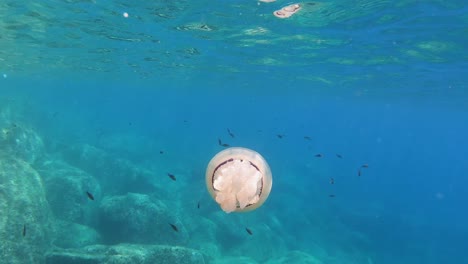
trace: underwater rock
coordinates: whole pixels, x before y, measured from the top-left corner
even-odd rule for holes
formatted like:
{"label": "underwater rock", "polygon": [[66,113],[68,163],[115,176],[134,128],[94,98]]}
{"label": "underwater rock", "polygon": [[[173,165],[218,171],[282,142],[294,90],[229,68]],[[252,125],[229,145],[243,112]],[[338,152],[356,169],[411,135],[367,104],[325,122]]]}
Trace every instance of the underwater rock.
{"label": "underwater rock", "polygon": [[7,155],[0,155],[0,260],[8,260],[8,264],[25,263],[43,263],[43,252],[50,246],[52,232],[50,209],[46,199],[44,188],[39,174],[26,162]]}
{"label": "underwater rock", "polygon": [[[265,224],[261,224],[250,227],[253,231],[252,235],[247,234],[247,232],[240,232],[244,238],[242,243],[238,243],[228,250],[231,255],[244,255],[249,256],[259,262],[262,263],[270,259],[277,259],[281,257],[287,250],[287,244],[284,240],[282,236],[275,232],[270,229],[270,227]],[[286,262],[289,263],[303,263],[301,262]]]}
{"label": "underwater rock", "polygon": [[101,238],[99,233],[94,229],[88,226],[78,224],[70,222],[64,221],[56,220],[54,224],[55,228],[53,243],[55,246],[63,248],[81,248],[85,246],[93,245],[97,244],[101,242]]}
{"label": "underwater rock", "polygon": [[190,241],[187,246],[198,250],[207,256],[212,257],[220,257],[221,254],[220,247],[217,242],[216,233],[218,232],[218,228],[216,224],[210,220],[202,216],[198,215],[185,215],[183,219],[187,219],[185,226],[190,234]]}
{"label": "underwater rock", "polygon": [[[221,211],[210,214],[210,219],[212,219],[217,226],[216,230],[216,237],[221,251],[228,255],[235,256],[241,255],[248,256],[261,263],[269,259],[282,257],[288,248],[286,241],[277,231],[272,229],[264,220],[252,221],[256,218],[251,216],[249,223],[253,223],[257,222],[259,224],[251,225],[245,222],[245,218],[241,215],[237,216],[232,216],[226,217],[225,213]],[[248,228],[253,234],[249,234],[246,228]]]}
{"label": "underwater rock", "polygon": [[187,230],[191,235],[191,241],[216,241],[216,233],[218,228],[216,224],[210,220],[202,216],[198,215],[187,215],[186,218],[194,219],[191,221],[187,221],[186,226]]}
{"label": "underwater rock", "polygon": [[[102,235],[105,242],[110,244],[123,243],[133,243],[148,244],[152,243],[167,244],[179,244],[188,240],[187,230],[182,222],[177,219],[172,211],[161,201],[144,194],[129,193],[121,196],[108,196],[103,198],[99,210],[99,219],[98,228]],[[170,226],[172,224],[178,227],[178,233]]]}
{"label": "underwater rock", "polygon": [[228,248],[232,247],[243,241],[245,237],[245,230],[242,228],[245,226],[240,217],[238,216],[231,216],[227,217],[223,211],[219,210],[210,214],[210,219],[219,227],[215,231],[217,232],[216,235],[219,239],[223,239],[219,242]]}
{"label": "underwater rock", "polygon": [[286,255],[280,258],[274,258],[271,260],[264,263],[267,264],[287,264],[291,263],[312,264],[323,264],[323,262],[315,257],[304,252],[298,251],[289,251]]}
{"label": "underwater rock", "polygon": [[[210,264],[213,259],[214,259],[223,257],[222,256],[222,255],[218,245],[214,243],[206,243],[206,241],[202,241],[204,242],[199,243],[195,249],[196,249],[202,253],[206,257]],[[214,239],[213,242],[216,242]]]}
{"label": "underwater rock", "polygon": [[164,193],[163,189],[156,186],[149,180],[157,178],[151,171],[141,168],[129,161],[109,154],[103,150],[90,145],[85,144],[83,145],[65,146],[61,153],[67,162],[93,175],[100,181],[102,189],[108,193],[119,194],[124,194],[128,192],[145,193],[153,193],[151,192]]}
{"label": "underwater rock", "polygon": [[131,263],[148,264],[152,264],[156,263],[161,264],[205,264],[204,256],[199,252],[190,248],[155,245],[123,244],[113,246],[97,245],[90,246],[80,249],[57,249],[46,254],[46,264],[126,264]]}
{"label": "underwater rock", "polygon": [[43,179],[46,190],[46,197],[55,216],[59,219],[86,225],[93,225],[96,221],[97,201],[90,201],[87,196],[86,192],[91,192],[98,201],[101,195],[100,186],[96,179],[87,173],[62,161],[46,159],[38,162],[36,166]]}
{"label": "underwater rock", "polygon": [[210,264],[240,264],[238,263],[247,264],[259,264],[256,261],[248,257],[221,257],[223,258],[215,259],[212,261],[210,261]]}
{"label": "underwater rock", "polygon": [[44,144],[40,136],[32,129],[24,126],[20,124],[13,123],[6,126],[0,128],[0,149],[9,155],[14,157],[25,161],[31,164],[44,154]]}

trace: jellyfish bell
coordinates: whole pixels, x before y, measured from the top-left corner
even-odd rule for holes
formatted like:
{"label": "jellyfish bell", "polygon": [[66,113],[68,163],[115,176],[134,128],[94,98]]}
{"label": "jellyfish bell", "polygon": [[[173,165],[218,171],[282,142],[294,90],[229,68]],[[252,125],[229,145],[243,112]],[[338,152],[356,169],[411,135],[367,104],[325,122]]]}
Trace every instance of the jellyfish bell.
{"label": "jellyfish bell", "polygon": [[266,200],[272,188],[272,175],[269,166],[263,157],[258,153],[250,149],[239,147],[231,147],[220,152],[213,157],[207,166],[206,175],[206,182],[207,188],[212,197],[226,213],[235,212],[245,212],[254,210],[261,206]]}

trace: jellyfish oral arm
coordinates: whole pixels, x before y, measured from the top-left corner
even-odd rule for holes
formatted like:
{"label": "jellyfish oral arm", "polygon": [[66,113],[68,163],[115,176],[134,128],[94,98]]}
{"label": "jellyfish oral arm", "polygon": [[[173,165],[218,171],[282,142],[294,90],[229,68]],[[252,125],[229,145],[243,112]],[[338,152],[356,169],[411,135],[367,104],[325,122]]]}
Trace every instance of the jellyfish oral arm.
{"label": "jellyfish oral arm", "polygon": [[249,205],[256,203],[259,199],[261,187],[261,182],[262,176],[260,172],[247,161],[243,160],[234,160],[227,163],[217,170],[214,176],[214,182],[213,186],[215,191],[215,199],[224,211],[229,213],[238,209],[243,209]]}

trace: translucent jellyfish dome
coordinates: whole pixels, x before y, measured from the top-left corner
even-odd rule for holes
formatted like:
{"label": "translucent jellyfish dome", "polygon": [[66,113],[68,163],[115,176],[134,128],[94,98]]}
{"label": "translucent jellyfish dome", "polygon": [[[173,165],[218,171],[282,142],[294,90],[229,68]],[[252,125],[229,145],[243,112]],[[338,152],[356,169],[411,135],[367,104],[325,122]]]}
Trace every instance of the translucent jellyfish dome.
{"label": "translucent jellyfish dome", "polygon": [[207,188],[212,197],[226,213],[235,212],[243,212],[255,210],[263,204],[269,195],[272,187],[272,176],[271,171],[265,159],[258,153],[250,149],[239,147],[231,147],[220,152],[213,157],[209,163],[206,172],[206,182]]}

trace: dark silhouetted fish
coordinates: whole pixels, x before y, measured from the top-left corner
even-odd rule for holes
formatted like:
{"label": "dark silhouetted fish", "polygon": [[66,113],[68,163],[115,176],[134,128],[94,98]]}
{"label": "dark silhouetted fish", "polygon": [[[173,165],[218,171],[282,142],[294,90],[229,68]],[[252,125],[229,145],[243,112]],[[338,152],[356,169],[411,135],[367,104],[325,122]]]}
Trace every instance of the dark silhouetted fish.
{"label": "dark silhouetted fish", "polygon": [[164,154],[164,151],[162,150],[159,151],[160,154]]}
{"label": "dark silhouetted fish", "polygon": [[320,158],[324,156],[321,154],[316,154],[315,157],[316,157]]}
{"label": "dark silhouetted fish", "polygon": [[26,236],[26,224],[24,224],[23,227],[22,235],[23,237]]}
{"label": "dark silhouetted fish", "polygon": [[329,196],[330,198],[334,198],[336,196],[334,194],[330,194]]}
{"label": "dark silhouetted fish", "polygon": [[197,203],[197,207],[199,210],[200,206],[200,202]]}
{"label": "dark silhouetted fish", "polygon": [[307,140],[311,140],[311,137],[307,136],[304,136],[304,139]]}
{"label": "dark silhouetted fish", "polygon": [[174,181],[176,181],[176,179],[175,175],[171,174],[172,173],[167,173],[168,176]]}
{"label": "dark silhouetted fish", "polygon": [[335,180],[334,182],[334,178],[330,178],[330,184],[334,184]]}
{"label": "dark silhouetted fish", "polygon": [[221,139],[218,138],[218,144],[221,146],[225,147],[229,147],[231,145],[224,143],[222,143]]}
{"label": "dark silhouetted fish", "polygon": [[86,191],[87,196],[90,200],[94,200],[94,198],[93,194],[92,194],[88,191]]}
{"label": "dark silhouetted fish", "polygon": [[227,128],[228,134],[233,138],[236,136],[231,132],[229,128]]}
{"label": "dark silhouetted fish", "polygon": [[336,154],[337,157],[341,159],[342,157],[342,155],[338,154]]}
{"label": "dark silhouetted fish", "polygon": [[358,176],[361,176],[361,169],[358,169]]}
{"label": "dark silhouetted fish", "polygon": [[282,134],[277,134],[277,136],[280,140],[281,139],[286,135]]}
{"label": "dark silhouetted fish", "polygon": [[253,233],[249,228],[245,228],[246,232],[250,235],[254,234]]}
{"label": "dark silhouetted fish", "polygon": [[178,229],[176,225],[169,223],[169,224],[175,232],[178,232]]}
{"label": "dark silhouetted fish", "polygon": [[368,164],[365,164],[361,165],[361,168],[368,168],[369,167]]}

